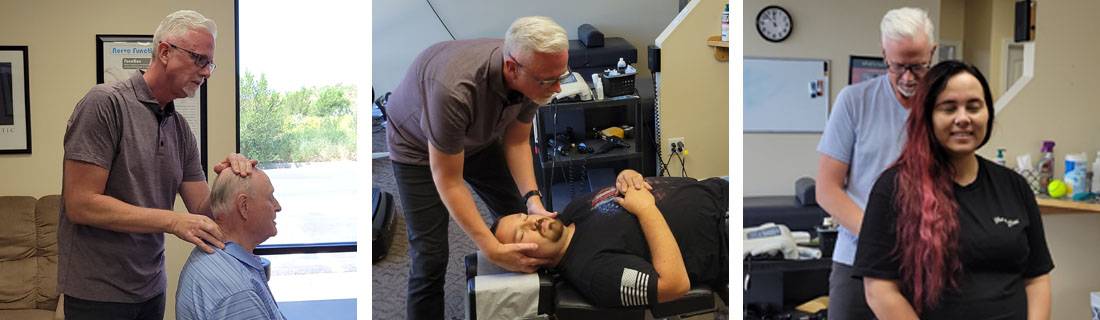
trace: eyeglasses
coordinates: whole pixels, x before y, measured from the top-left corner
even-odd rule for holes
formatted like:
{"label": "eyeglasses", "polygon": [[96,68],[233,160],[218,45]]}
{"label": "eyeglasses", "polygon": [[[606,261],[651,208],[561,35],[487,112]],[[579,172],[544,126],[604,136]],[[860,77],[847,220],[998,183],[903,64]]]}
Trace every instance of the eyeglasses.
{"label": "eyeglasses", "polygon": [[[531,78],[535,79],[541,88],[549,88],[556,84],[562,83],[562,82],[567,80],[570,76],[571,72],[567,69],[563,74],[553,79],[542,79],[534,78],[533,74]],[[521,63],[513,56],[508,52],[509,59],[510,57],[521,69],[526,67]]]}
{"label": "eyeglasses", "polygon": [[172,48],[176,49],[181,50],[189,54],[195,65],[201,68],[205,68],[209,67],[211,73],[216,69],[216,65],[211,58],[183,48],[177,46],[171,43],[163,42],[167,44]]}
{"label": "eyeglasses", "polygon": [[915,75],[922,75],[926,73],[930,68],[932,64],[931,62],[920,64],[899,64],[888,62],[886,63],[890,72],[898,74],[904,74],[907,70]]}

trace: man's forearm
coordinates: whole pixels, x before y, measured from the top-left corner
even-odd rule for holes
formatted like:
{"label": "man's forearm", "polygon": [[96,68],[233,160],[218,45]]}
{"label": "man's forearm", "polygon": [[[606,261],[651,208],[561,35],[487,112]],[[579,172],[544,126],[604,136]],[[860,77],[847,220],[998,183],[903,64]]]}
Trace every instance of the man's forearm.
{"label": "man's forearm", "polygon": [[435,181],[437,190],[444,205],[454,220],[475,243],[480,249],[485,250],[489,244],[496,241],[495,237],[490,233],[484,221],[481,217],[474,202],[470,191],[459,177],[437,176],[433,171],[433,178]]}
{"label": "man's forearm", "polygon": [[1028,303],[1028,320],[1043,320],[1050,319],[1051,309],[1051,282],[1050,273],[1033,278],[1027,279],[1025,287]]}
{"label": "man's forearm", "polygon": [[522,196],[530,191],[538,189],[534,173],[532,154],[530,143],[530,137],[532,124],[515,121],[506,130],[503,141],[505,156],[508,168],[516,185],[518,191]]}
{"label": "man's forearm", "polygon": [[504,145],[505,151],[505,156],[508,167],[520,194],[525,194],[530,191],[538,189],[534,173],[532,153],[528,139],[521,142],[508,143]]}
{"label": "man's forearm", "polygon": [[864,212],[854,202],[843,189],[835,186],[831,186],[819,185],[817,192],[817,200],[819,205],[838,223],[856,235],[858,235],[861,227]]}
{"label": "man's forearm", "polygon": [[171,217],[175,212],[167,210],[138,207],[124,202],[108,195],[96,194],[84,196],[78,199],[69,199],[65,200],[67,216],[73,223],[87,225],[99,228],[118,232],[135,233],[154,233],[167,232],[171,223]]}
{"label": "man's forearm", "polygon": [[660,287],[671,288],[666,290],[681,293],[686,292],[690,285],[684,261],[676,240],[662,214],[656,206],[645,209],[649,211],[636,214],[650,250],[654,268],[658,272],[659,300],[666,301],[679,297],[662,297]]}

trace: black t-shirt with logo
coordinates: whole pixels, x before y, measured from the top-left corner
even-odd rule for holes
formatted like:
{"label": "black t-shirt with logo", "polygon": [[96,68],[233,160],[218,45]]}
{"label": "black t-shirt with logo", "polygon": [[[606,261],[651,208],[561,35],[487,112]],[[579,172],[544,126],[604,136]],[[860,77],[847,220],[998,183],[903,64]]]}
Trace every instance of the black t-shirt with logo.
{"label": "black t-shirt with logo", "polygon": [[[979,157],[979,169],[976,181],[966,186],[954,185],[954,194],[959,208],[957,216],[959,221],[959,252],[948,253],[958,255],[962,264],[962,273],[957,277],[959,286],[954,289],[946,289],[938,305],[920,314],[921,319],[1027,319],[1026,279],[1049,273],[1054,267],[1046,242],[1039,210],[1034,196],[1024,177],[1006,168]],[[895,253],[897,208],[895,204],[896,177],[898,171],[896,167],[883,172],[871,192],[861,229],[854,268],[856,277],[867,277],[900,280],[899,261]],[[908,299],[912,294],[903,291]]]}
{"label": "black t-shirt with logo", "polygon": [[[576,198],[561,213],[560,218],[564,224],[576,224],[576,229],[570,245],[559,264],[558,271],[591,303],[598,306],[635,306],[657,304],[657,274],[651,262],[651,253],[637,218],[617,204],[613,199],[620,196],[613,186]],[[708,284],[715,288],[724,288],[728,282],[728,250],[725,246],[726,226],[722,220],[728,210],[728,181],[716,178],[699,181],[688,178],[659,177],[646,179],[654,188],[653,193],[658,208],[662,213],[681,251],[691,284]]]}

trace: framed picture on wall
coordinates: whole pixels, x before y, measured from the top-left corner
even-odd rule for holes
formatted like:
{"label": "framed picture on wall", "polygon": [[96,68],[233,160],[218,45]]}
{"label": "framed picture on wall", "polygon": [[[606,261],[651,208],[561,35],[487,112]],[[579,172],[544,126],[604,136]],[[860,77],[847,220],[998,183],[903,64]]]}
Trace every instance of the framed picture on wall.
{"label": "framed picture on wall", "polygon": [[31,131],[29,93],[28,46],[0,46],[0,154],[31,154]]}
{"label": "framed picture on wall", "polygon": [[[147,69],[152,59],[155,48],[152,35],[96,35],[97,83],[108,83],[118,81],[124,81]],[[176,99],[174,103],[175,109],[187,122],[196,140],[204,172],[208,170],[207,157],[207,101],[207,84],[205,81],[193,97]]]}
{"label": "framed picture on wall", "polygon": [[849,71],[849,85],[857,83],[885,75],[887,72],[887,66],[883,58],[878,57],[858,56],[850,56]]}

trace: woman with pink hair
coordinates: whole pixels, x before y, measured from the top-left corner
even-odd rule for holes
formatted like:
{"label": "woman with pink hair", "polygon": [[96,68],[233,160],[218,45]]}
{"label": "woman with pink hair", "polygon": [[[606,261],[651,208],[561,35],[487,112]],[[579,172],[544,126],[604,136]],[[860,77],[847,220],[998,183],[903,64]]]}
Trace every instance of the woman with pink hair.
{"label": "woman with pink hair", "polygon": [[907,142],[897,162],[880,176],[871,192],[857,249],[854,276],[863,278],[867,302],[878,319],[1046,319],[1050,316],[1050,275],[1053,264],[1046,242],[1038,207],[1025,179],[1011,170],[980,157],[975,152],[990,139],[994,113],[989,85],[977,68],[959,61],[945,61],[932,68],[921,82],[907,121]]}

